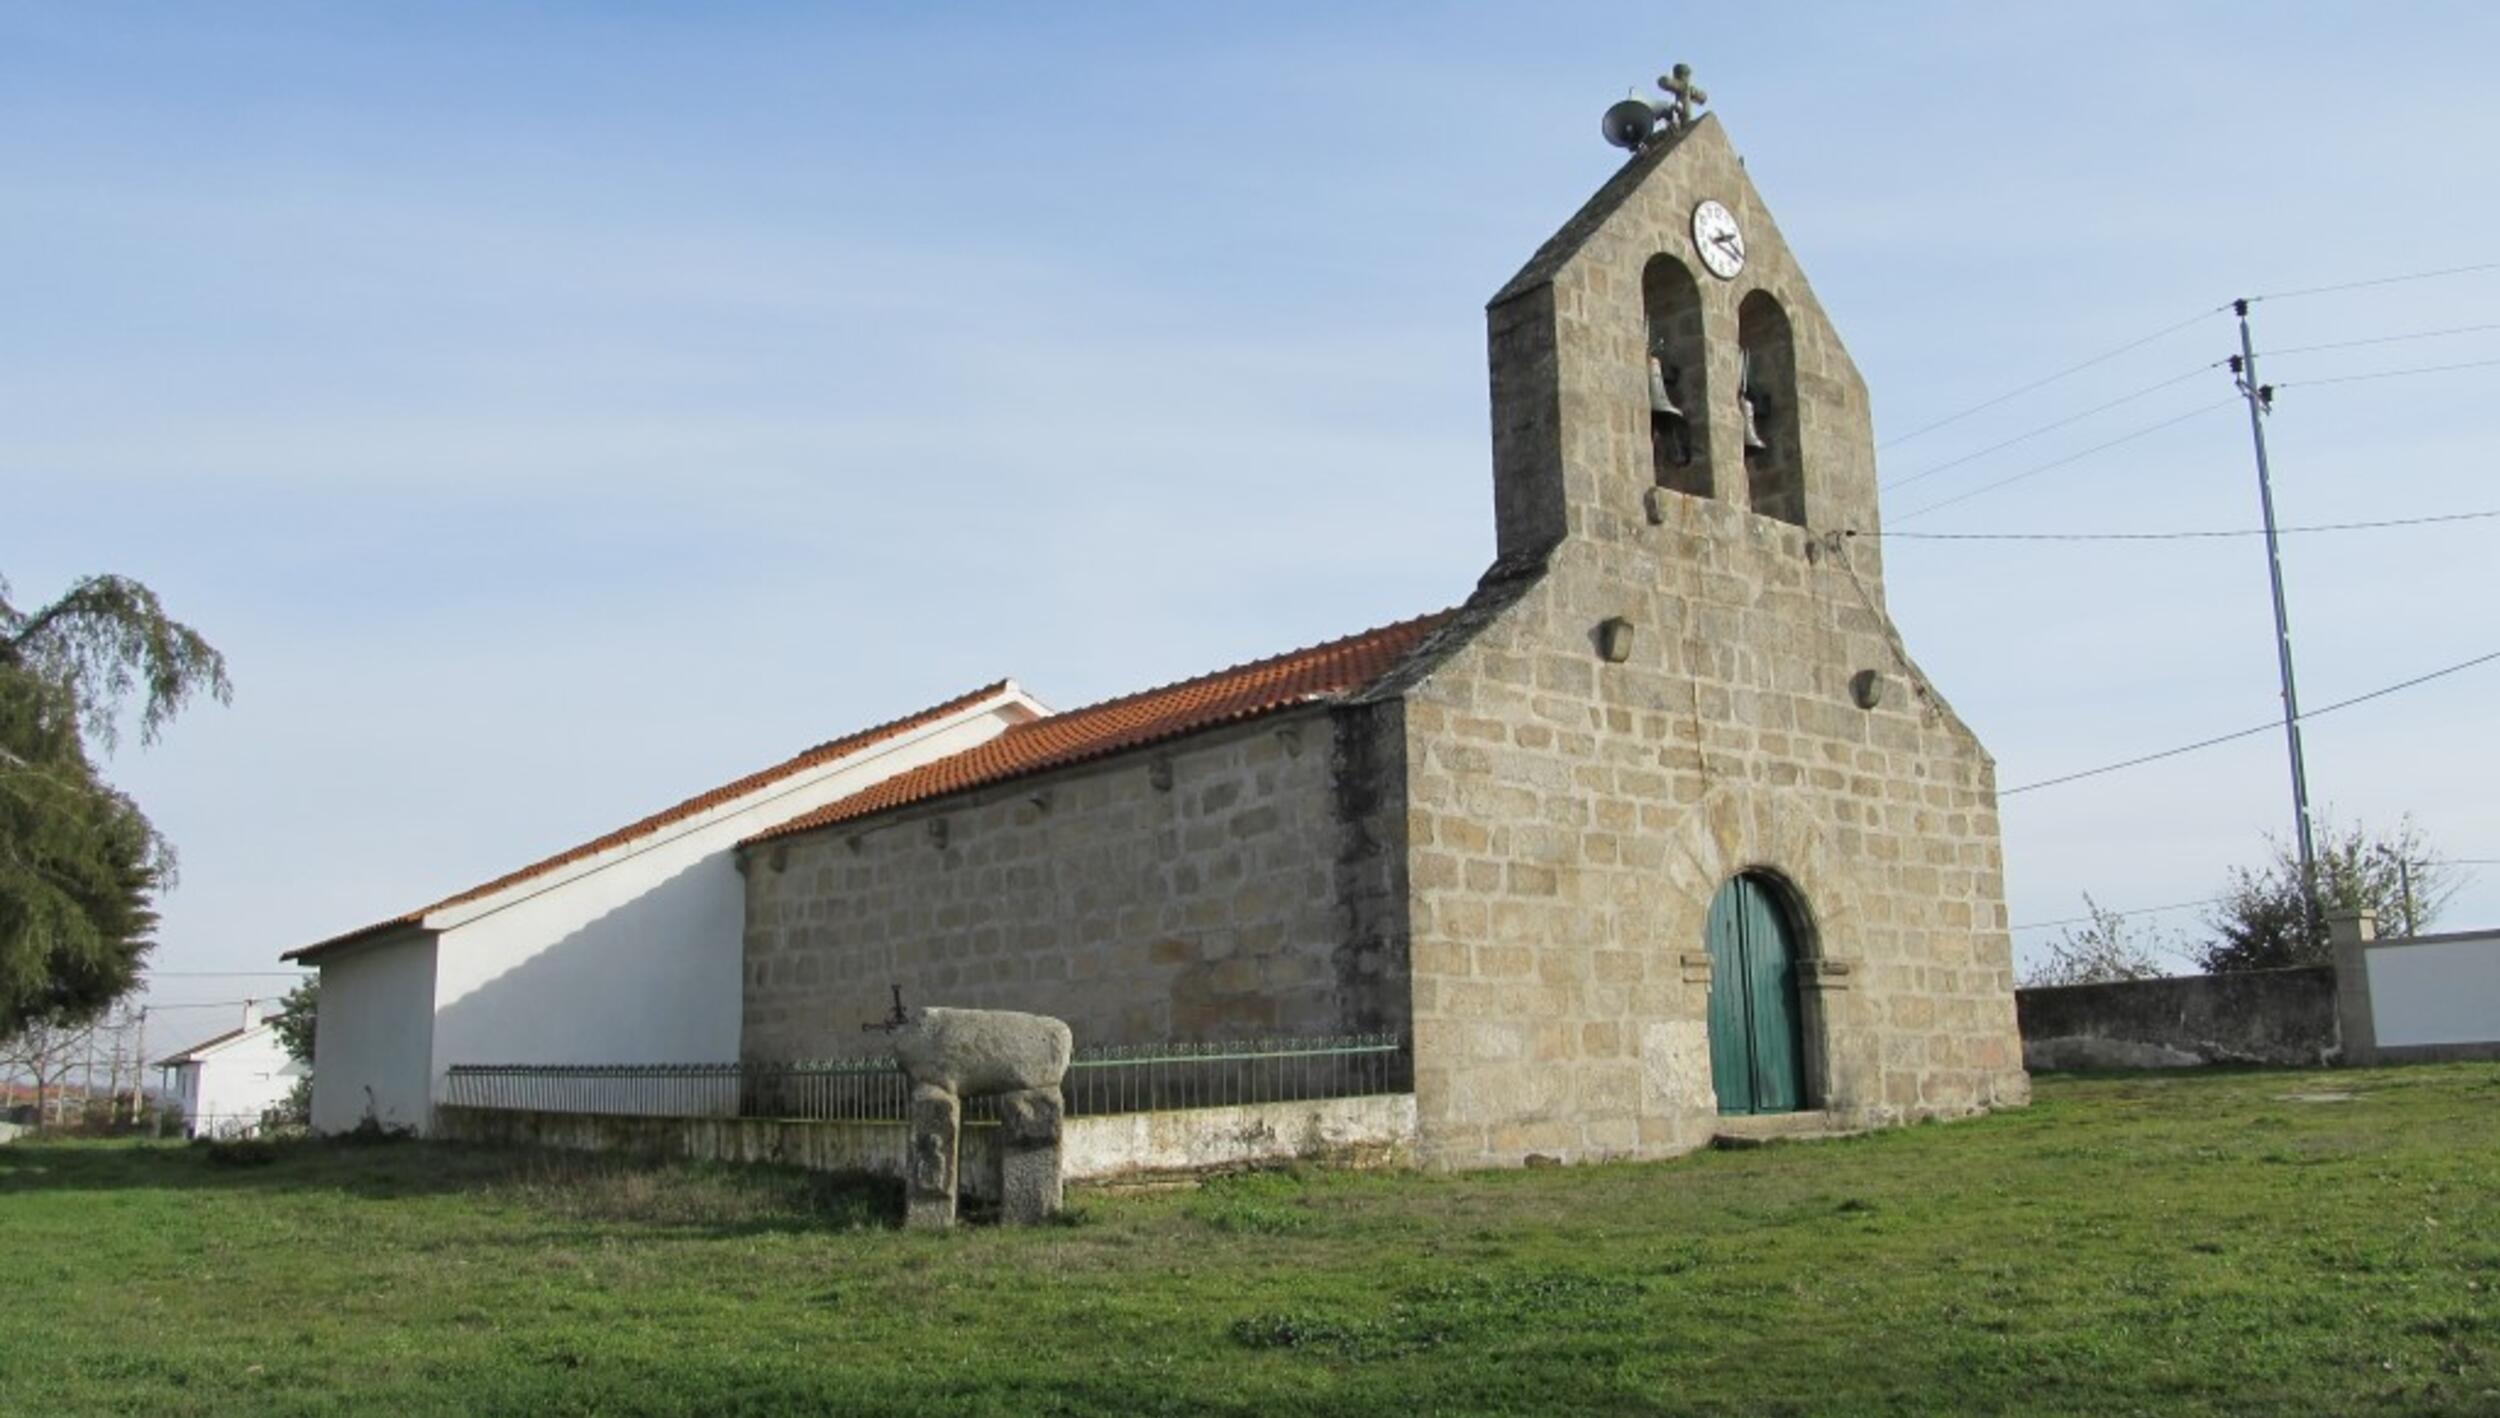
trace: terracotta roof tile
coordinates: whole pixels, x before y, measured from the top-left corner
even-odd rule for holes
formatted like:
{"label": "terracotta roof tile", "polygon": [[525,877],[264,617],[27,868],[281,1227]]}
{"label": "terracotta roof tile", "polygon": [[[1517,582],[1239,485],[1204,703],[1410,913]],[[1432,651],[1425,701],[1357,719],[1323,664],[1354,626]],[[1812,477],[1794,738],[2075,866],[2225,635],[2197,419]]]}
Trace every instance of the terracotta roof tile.
{"label": "terracotta roof tile", "polygon": [[982,744],[901,774],[747,839],[745,845],[776,839],[1086,761],[1303,704],[1331,700],[1354,693],[1389,673],[1453,612],[1443,611],[1185,681],[1016,725]]}
{"label": "terracotta roof tile", "polygon": [[426,906],[283,954],[282,960],[299,960],[403,927],[417,926],[431,913],[474,901],[649,835],[784,779],[839,759],[939,720],[1006,691],[1009,681],[1002,680],[918,712],[811,748],[772,766],[676,804],[612,832]]}

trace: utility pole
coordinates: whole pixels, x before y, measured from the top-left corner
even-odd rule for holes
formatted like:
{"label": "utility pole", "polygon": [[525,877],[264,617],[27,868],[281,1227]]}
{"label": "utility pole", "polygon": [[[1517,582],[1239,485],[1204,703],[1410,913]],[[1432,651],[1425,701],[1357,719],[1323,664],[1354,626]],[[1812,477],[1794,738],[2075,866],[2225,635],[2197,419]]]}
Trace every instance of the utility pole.
{"label": "utility pole", "polygon": [[137,1012],[137,1039],[135,1051],[138,1066],[134,1070],[131,1109],[131,1119],[134,1126],[138,1123],[144,1112],[144,1092],[145,1046],[148,1009],[143,1006]]}
{"label": "utility pole", "polygon": [[2404,933],[2408,938],[2418,933],[2415,916],[2415,901],[2411,879],[2409,859],[2400,853],[2397,862],[2405,923]]}
{"label": "utility pole", "polygon": [[2263,420],[2271,407],[2273,388],[2259,383],[2249,318],[2249,299],[2234,300],[2242,350],[2229,363],[2249,410],[2261,502],[2295,814],[2296,833],[2306,925],[2314,934],[2320,923],[2314,850],[2290,632]]}

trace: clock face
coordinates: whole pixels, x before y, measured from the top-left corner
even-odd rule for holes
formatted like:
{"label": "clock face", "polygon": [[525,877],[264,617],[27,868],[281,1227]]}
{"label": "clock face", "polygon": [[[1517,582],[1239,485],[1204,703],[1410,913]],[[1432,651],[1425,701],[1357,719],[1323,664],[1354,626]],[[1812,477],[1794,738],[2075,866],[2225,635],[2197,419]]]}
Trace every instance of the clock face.
{"label": "clock face", "polygon": [[1705,268],[1720,279],[1733,279],[1742,269],[1745,258],[1744,240],[1733,215],[1725,206],[1714,200],[1705,200],[1695,207],[1692,216],[1692,238],[1697,252]]}

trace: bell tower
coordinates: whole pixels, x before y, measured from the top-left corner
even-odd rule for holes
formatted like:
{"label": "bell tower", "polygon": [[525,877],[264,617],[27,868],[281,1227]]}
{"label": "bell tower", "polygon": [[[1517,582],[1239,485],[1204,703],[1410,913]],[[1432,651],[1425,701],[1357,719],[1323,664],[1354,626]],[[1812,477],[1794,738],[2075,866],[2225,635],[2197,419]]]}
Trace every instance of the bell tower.
{"label": "bell tower", "polygon": [[2027,1097],[2014,1007],[1992,760],[1918,667],[1884,607],[1875,537],[1877,507],[1868,392],[1748,174],[1685,68],[1661,82],[1669,102],[1632,98],[1607,112],[1604,133],[1630,156],[1489,304],[1498,558],[1402,692],[1418,1145],[1427,1159],[1473,1165],[1546,1156],[1665,1155],[1790,1110],[1862,1125],[1973,1112]]}
{"label": "bell tower", "polygon": [[[1631,151],[1626,163],[1491,301],[1488,309],[1498,542],[1505,557],[1542,555],[1569,538],[1620,540],[1629,528],[1675,521],[1679,499],[1700,499],[1813,534],[1877,528],[1871,421],[1865,385],[1716,117],[1694,112],[1704,96],[1682,66],[1661,83],[1670,100],[1628,99],[1606,113],[1606,137]],[[1872,537],[1852,547],[1861,573],[1877,571]]]}

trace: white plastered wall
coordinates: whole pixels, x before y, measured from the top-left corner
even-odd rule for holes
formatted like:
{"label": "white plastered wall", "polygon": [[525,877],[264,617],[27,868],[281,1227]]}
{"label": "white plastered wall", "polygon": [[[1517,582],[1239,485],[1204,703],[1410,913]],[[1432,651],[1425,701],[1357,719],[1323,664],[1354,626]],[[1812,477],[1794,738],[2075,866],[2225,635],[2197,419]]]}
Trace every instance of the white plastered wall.
{"label": "white plastered wall", "polygon": [[370,1112],[381,1125],[422,1129],[428,1126],[437,948],[432,933],[412,928],[402,933],[345,949],[320,959],[321,987],[316,1036],[312,1126],[320,1132],[354,1129]]}
{"label": "white plastered wall", "polygon": [[2500,1043],[2500,932],[2443,938],[2399,941],[2366,946],[2367,985],[2375,1043],[2379,1048]]}
{"label": "white plastered wall", "polygon": [[185,1129],[195,1136],[242,1136],[257,1132],[263,1114],[285,1099],[304,1067],[289,1056],[275,1028],[263,1025],[238,1038],[203,1053],[184,1069]]}
{"label": "white plastered wall", "polygon": [[451,1064],[580,1064],[729,1062],[739,1058],[743,979],[744,886],[732,853],[736,842],[902,772],[976,745],[1037,714],[1030,701],[1013,691],[984,708],[860,752],[514,889],[428,919],[443,928],[433,986],[432,1097],[440,1102]]}

